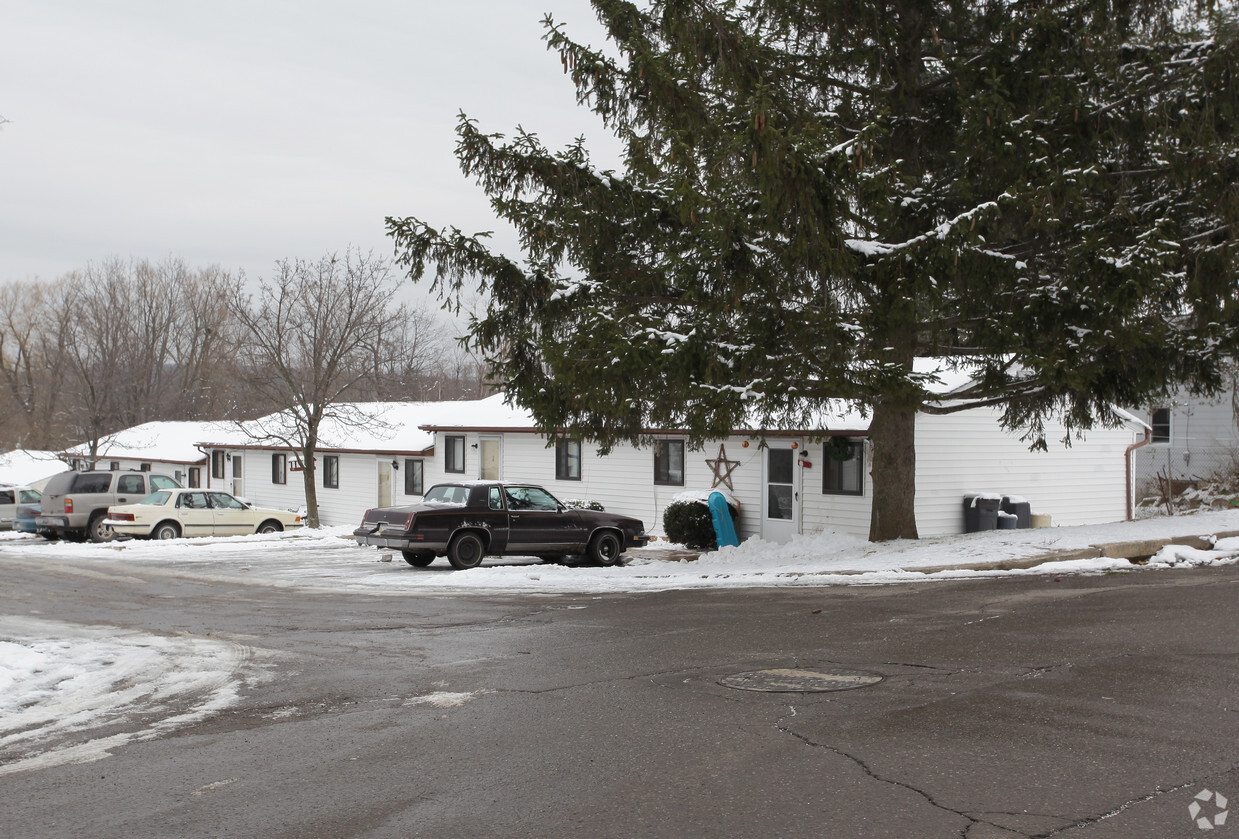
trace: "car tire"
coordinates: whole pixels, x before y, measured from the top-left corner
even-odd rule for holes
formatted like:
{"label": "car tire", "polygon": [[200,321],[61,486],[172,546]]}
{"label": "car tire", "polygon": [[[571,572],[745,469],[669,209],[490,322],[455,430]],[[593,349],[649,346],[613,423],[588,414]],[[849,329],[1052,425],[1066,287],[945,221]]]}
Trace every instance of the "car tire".
{"label": "car tire", "polygon": [[269,520],[262,523],[257,529],[257,533],[262,534],[270,534],[283,531],[281,525],[277,522],[273,520]]}
{"label": "car tire", "polygon": [[106,516],[102,512],[91,518],[88,524],[86,533],[92,543],[102,543],[114,541],[118,536],[109,525],[104,524]]}
{"label": "car tire", "polygon": [[588,558],[593,562],[601,566],[612,566],[618,563],[622,550],[622,545],[620,539],[614,532],[605,531],[595,535],[590,541],[587,553]]}
{"label": "car tire", "polygon": [[420,552],[416,551],[401,551],[402,555],[405,561],[410,565],[414,567],[428,567],[434,560],[436,556],[432,553]]}
{"label": "car tire", "polygon": [[162,522],[152,531],[151,538],[157,540],[166,540],[179,538],[181,534],[180,526],[174,522]]}
{"label": "car tire", "polygon": [[447,553],[450,564],[457,570],[465,570],[477,567],[485,556],[485,546],[482,538],[477,533],[467,532],[456,535],[450,542]]}

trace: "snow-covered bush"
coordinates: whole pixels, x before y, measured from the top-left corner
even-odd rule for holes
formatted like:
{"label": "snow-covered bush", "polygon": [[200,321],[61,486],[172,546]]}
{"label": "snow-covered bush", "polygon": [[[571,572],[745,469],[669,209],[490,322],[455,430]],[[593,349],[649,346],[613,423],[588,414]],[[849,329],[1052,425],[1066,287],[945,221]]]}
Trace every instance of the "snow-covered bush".
{"label": "snow-covered bush", "polygon": [[[693,500],[675,500],[664,510],[663,521],[664,532],[670,541],[695,549],[712,550],[718,548],[711,514],[708,507],[703,501]],[[737,506],[728,503],[734,521],[738,514]]]}

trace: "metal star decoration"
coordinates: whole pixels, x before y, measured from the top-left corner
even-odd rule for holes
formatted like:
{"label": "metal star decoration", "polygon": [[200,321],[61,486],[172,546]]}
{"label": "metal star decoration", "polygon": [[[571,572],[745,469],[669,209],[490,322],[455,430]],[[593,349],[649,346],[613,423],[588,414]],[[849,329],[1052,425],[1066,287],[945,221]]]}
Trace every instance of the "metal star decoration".
{"label": "metal star decoration", "polygon": [[707,459],[706,463],[711,467],[714,477],[712,488],[716,487],[721,483],[725,484],[728,489],[734,491],[731,474],[740,465],[740,461],[732,461],[727,459],[724,445],[721,443],[717,459]]}

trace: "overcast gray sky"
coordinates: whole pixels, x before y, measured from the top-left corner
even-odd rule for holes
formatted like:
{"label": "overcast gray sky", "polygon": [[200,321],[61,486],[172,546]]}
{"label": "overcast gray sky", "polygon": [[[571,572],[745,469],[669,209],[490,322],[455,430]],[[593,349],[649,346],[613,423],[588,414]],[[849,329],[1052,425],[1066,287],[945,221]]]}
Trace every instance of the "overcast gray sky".
{"label": "overcast gray sky", "polygon": [[578,106],[556,55],[546,52],[540,20],[548,10],[578,39],[601,46],[604,38],[587,0],[143,0],[0,0],[0,114],[10,121],[0,132],[0,282],[57,276],[103,258],[183,258],[192,265],[214,265],[267,277],[275,260],[288,257],[313,258],[351,244],[390,255],[383,217],[415,215],[434,225],[453,224],[468,232],[498,228],[482,192],[459,172],[454,156],[456,114],[463,109],[487,130],[509,133],[520,123],[557,148],[583,132],[597,149],[615,148],[593,116]]}

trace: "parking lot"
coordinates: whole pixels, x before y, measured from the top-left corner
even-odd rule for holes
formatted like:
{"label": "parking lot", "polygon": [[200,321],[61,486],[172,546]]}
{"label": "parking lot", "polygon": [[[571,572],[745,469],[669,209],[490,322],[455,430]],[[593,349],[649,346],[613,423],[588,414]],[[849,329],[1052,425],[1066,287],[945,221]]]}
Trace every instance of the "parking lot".
{"label": "parking lot", "polygon": [[[435,836],[1196,836],[1191,803],[1212,819],[1222,811],[1201,792],[1238,793],[1234,566],[855,586],[565,592],[387,588],[381,596],[344,584],[345,562],[380,576],[435,574],[347,548],[337,582],[300,585],[293,560],[253,539],[248,565],[234,548],[184,544],[180,551],[219,551],[230,559],[140,557],[141,548],[86,558],[87,546],[60,546],[53,552],[4,550],[3,637],[86,681],[109,682],[107,707],[71,699],[37,737],[7,730],[0,742],[0,818],[14,836]],[[722,684],[744,674],[783,671],[875,674],[876,683],[841,691],[765,693]],[[562,574],[622,572],[629,569],[549,569]],[[31,638],[58,633],[60,642],[39,647]]]}

